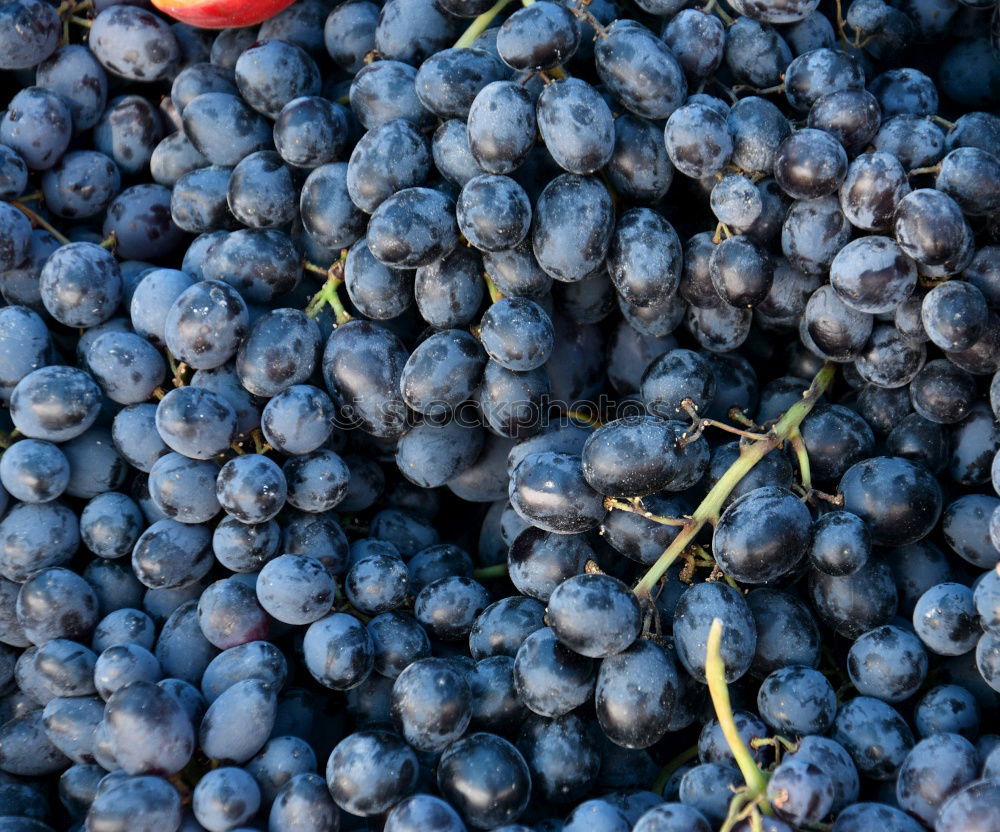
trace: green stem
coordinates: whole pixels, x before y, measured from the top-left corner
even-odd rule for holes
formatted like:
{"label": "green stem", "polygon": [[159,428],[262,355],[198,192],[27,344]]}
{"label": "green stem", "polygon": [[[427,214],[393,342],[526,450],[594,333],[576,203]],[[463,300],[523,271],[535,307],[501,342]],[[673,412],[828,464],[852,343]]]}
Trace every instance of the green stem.
{"label": "green stem", "polygon": [[[757,764],[750,750],[739,733],[734,717],[725,674],[725,666],[721,653],[721,642],[723,631],[723,623],[721,619],[715,618],[710,629],[707,642],[705,670],[708,687],[714,710],[724,736],[747,785],[750,799],[764,798],[766,793],[767,777]],[[770,807],[765,798],[760,805],[766,814],[771,814]]]}
{"label": "green stem", "polygon": [[948,130],[953,130],[957,127],[956,123],[948,120],[936,115],[930,115],[926,117],[931,121]]}
{"label": "green stem", "polygon": [[692,515],[689,521],[656,562],[636,585],[634,591],[641,601],[649,601],[653,588],[670,566],[696,537],[707,522],[717,523],[724,503],[738,483],[761,459],[788,439],[831,385],[835,374],[835,365],[827,363],[815,377],[802,399],[791,407],[768,432],[768,438],[741,445],[739,456],[711,489]]}
{"label": "green stem", "polygon": [[470,25],[459,39],[454,43],[454,48],[462,48],[471,46],[475,41],[490,25],[496,17],[513,0],[499,0],[496,4],[488,10],[474,19]]}
{"label": "green stem", "polygon": [[714,13],[723,21],[726,26],[730,26],[734,23],[734,19],[720,8],[716,0],[711,0],[700,10],[705,13],[710,14]]}
{"label": "green stem", "polygon": [[508,567],[507,563],[503,563],[485,567],[474,570],[473,576],[476,580],[493,579],[498,579],[506,577],[508,573]]}
{"label": "green stem", "polygon": [[0,449],[4,450],[10,447],[10,445],[22,436],[20,432],[17,428],[13,428],[9,433],[5,434],[0,433]]}
{"label": "green stem", "polygon": [[656,778],[649,789],[656,794],[661,796],[664,789],[671,776],[685,764],[698,756],[698,747],[697,744],[686,749],[667,762],[659,771]]}
{"label": "green stem", "polygon": [[46,220],[34,211],[21,203],[16,201],[9,203],[19,210],[30,220],[32,224],[45,230],[51,234],[63,245],[69,244],[70,240]]}
{"label": "green stem", "polygon": [[604,507],[609,510],[618,510],[636,514],[657,524],[669,526],[687,526],[688,520],[684,518],[673,518],[656,515],[637,507],[631,503],[613,498],[605,498]]}
{"label": "green stem", "polygon": [[797,426],[789,437],[789,441],[796,456],[799,466],[802,487],[808,492],[812,489],[811,468],[808,453],[800,430]]}
{"label": "green stem", "polygon": [[504,296],[497,287],[491,278],[488,273],[484,272],[483,275],[485,284],[492,303],[495,303],[504,298]]}
{"label": "green stem", "polygon": [[325,305],[329,305],[334,312],[336,324],[340,326],[350,321],[352,317],[347,311],[340,299],[338,291],[344,282],[343,276],[347,253],[345,249],[339,259],[327,270],[308,262],[303,262],[303,268],[308,271],[327,275],[327,280],[310,301],[304,311],[307,316],[315,318]]}

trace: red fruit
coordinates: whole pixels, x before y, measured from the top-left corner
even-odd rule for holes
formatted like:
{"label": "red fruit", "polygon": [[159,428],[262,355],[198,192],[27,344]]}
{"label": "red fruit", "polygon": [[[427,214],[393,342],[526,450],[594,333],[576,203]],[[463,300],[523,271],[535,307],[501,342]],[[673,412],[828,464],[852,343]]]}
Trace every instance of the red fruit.
{"label": "red fruit", "polygon": [[282,11],[292,4],[293,0],[214,0],[152,0],[154,6],[166,14],[180,21],[200,28],[219,29],[256,25]]}

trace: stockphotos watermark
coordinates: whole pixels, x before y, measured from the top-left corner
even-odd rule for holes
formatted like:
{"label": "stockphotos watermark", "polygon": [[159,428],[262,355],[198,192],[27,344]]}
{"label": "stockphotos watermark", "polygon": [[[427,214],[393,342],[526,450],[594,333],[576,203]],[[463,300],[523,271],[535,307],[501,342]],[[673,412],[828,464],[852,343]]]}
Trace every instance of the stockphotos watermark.
{"label": "stockphotos watermark", "polygon": [[580,399],[569,402],[544,396],[514,400],[497,404],[471,399],[454,406],[444,401],[433,401],[422,404],[422,412],[415,412],[401,400],[383,400],[370,406],[355,402],[341,402],[333,421],[334,426],[345,430],[358,429],[366,430],[374,426],[393,426],[396,431],[405,430],[420,424],[443,426],[451,424],[461,427],[488,427],[526,430],[530,428],[545,429],[583,422],[607,424],[617,420],[652,415],[665,419],[687,420],[683,412],[662,404],[645,405],[637,399],[617,399],[603,394],[593,399]]}

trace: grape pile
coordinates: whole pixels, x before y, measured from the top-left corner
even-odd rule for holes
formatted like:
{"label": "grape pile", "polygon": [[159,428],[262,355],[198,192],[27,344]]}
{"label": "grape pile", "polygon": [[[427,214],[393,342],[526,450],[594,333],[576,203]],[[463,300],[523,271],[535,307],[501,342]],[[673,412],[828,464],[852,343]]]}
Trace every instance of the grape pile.
{"label": "grape pile", "polygon": [[[1000,7],[991,0],[298,0],[252,28],[200,29],[168,19],[145,0],[0,0],[0,832],[464,832],[998,832],[1000,824]],[[218,21],[232,2],[174,3]],[[238,11],[259,21],[281,1]]]}

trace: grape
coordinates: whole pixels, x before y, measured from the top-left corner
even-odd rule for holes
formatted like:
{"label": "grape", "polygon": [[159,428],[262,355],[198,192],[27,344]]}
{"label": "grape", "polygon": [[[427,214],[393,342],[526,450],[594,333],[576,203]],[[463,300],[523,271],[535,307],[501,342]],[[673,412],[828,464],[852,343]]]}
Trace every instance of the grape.
{"label": "grape", "polygon": [[432,114],[424,108],[415,91],[414,83],[417,70],[410,66],[397,60],[382,60],[369,64],[358,71],[350,85],[349,100],[351,109],[363,127],[370,129],[395,118],[404,118],[420,126],[430,124]]}
{"label": "grape", "polygon": [[598,39],[594,49],[596,69],[601,80],[617,97],[629,112],[645,118],[660,120],[668,117],[682,105],[687,93],[687,84],[681,65],[665,43],[644,27],[634,21],[624,19],[615,21]]}
{"label": "grape", "polygon": [[410,269],[394,268],[380,262],[374,257],[366,240],[360,240],[350,248],[345,265],[345,286],[352,303],[367,316],[376,320],[388,320],[399,316],[410,306],[413,296]]}
{"label": "grape", "polygon": [[695,808],[679,803],[667,802],[651,808],[639,817],[633,828],[633,832],[679,832],[684,829],[692,832],[708,832],[711,828],[705,816]]}
{"label": "grape", "polygon": [[954,733],[966,736],[974,736],[978,730],[980,722],[978,705],[973,695],[959,685],[939,685],[929,690],[918,702],[914,716],[914,721],[919,735],[925,738],[940,733]]}
{"label": "grape", "polygon": [[945,799],[975,779],[977,771],[975,750],[970,742],[956,735],[941,733],[917,743],[909,753],[900,768],[895,793],[901,807],[916,815],[926,823],[933,823],[938,810]]}
{"label": "grape", "polygon": [[93,151],[71,151],[63,156],[56,165],[45,172],[42,178],[42,190],[48,208],[57,215],[69,218],[87,218],[103,214],[111,201],[121,188],[120,174],[112,160],[103,154]]}
{"label": "grape", "polygon": [[161,80],[174,72],[180,59],[180,46],[173,32],[162,18],[144,9],[125,5],[109,7],[100,12],[94,20],[88,42],[91,50],[103,67],[113,74],[130,80],[147,81]]}
{"label": "grape", "polygon": [[588,791],[597,777],[600,757],[579,717],[573,713],[550,720],[538,717],[530,718],[520,732],[516,745],[527,763],[532,779],[532,785],[547,799],[557,798],[562,802],[582,798]]}
{"label": "grape", "polygon": [[243,769],[235,767],[222,767],[209,772],[200,780],[192,795],[192,809],[199,823],[209,831],[231,829],[252,818],[261,804],[260,789],[250,774]]}
{"label": "grape", "polygon": [[342,154],[348,135],[348,120],[344,109],[339,105],[321,97],[304,95],[287,102],[276,118],[274,129],[274,142],[277,151],[285,162],[299,168],[315,168],[334,160]]}
{"label": "grape", "polygon": [[442,793],[470,823],[479,827],[494,826],[515,821],[526,810],[531,790],[531,781],[527,765],[518,750],[508,741],[492,734],[475,733],[449,747],[442,756],[437,771],[437,781]]}
{"label": "grape", "polygon": [[685,9],[680,11],[667,22],[662,32],[663,39],[677,59],[684,71],[689,83],[713,76],[722,61],[724,51],[725,29],[720,19],[712,15],[695,14],[693,9]]}
{"label": "grape", "polygon": [[261,150],[265,150],[270,142],[270,130],[262,117],[247,106],[238,96],[228,93],[212,91],[196,96],[183,108],[182,117],[184,131],[191,143],[210,163],[230,167],[235,165],[248,154]]}
{"label": "grape", "polygon": [[40,278],[41,297],[46,309],[53,317],[69,326],[90,327],[105,322],[111,317],[122,298],[122,281],[120,269],[114,258],[99,246],[89,243],[72,243],[51,254],[42,268]]}
{"label": "grape", "polygon": [[629,197],[640,203],[655,202],[665,195],[673,180],[673,169],[666,151],[661,132],[654,123],[628,113],[623,113],[616,118],[614,124],[615,142],[611,157],[604,170],[616,191]]}
{"label": "grape", "polygon": [[743,675],[750,666],[756,641],[756,632],[749,609],[741,596],[725,584],[700,584],[691,587],[681,596],[675,612],[674,623],[675,643],[679,658],[687,671],[697,679],[704,679],[705,646],[712,621],[717,617],[728,623],[723,633],[722,650],[727,680],[732,681]]}
{"label": "grape", "polygon": [[782,250],[790,264],[801,271],[811,274],[826,272],[837,255],[853,236],[851,226],[833,195],[813,200],[801,200],[794,202],[786,217],[781,232]]}
{"label": "grape", "polygon": [[820,97],[843,90],[853,90],[862,89],[864,85],[864,74],[858,62],[847,53],[826,48],[821,48],[803,54],[797,57],[788,65],[785,75],[785,93],[791,106],[800,112],[807,112]]}
{"label": "grape", "polygon": [[810,518],[808,511],[791,492],[773,486],[751,491],[738,499],[727,508],[717,524],[713,538],[713,551],[722,568],[738,580],[751,583],[767,583],[793,569],[804,555],[809,539]]}
{"label": "grape", "polygon": [[0,481],[5,489],[14,497],[26,503],[45,503],[60,496],[70,482],[70,465],[60,448],[50,442],[28,439],[16,444],[0,457]]}
{"label": "grape", "polygon": [[812,128],[806,128],[793,133],[780,144],[775,157],[774,168],[775,179],[783,191],[795,199],[813,199],[835,193],[846,178],[848,166],[847,154],[841,144],[829,133]]}
{"label": "grape", "polygon": [[[222,692],[206,711],[199,728],[198,741],[202,750],[208,757],[223,762],[244,763],[256,754],[264,744],[272,729],[275,719],[277,694],[272,685],[258,679],[246,679],[235,683]],[[247,719],[237,722],[233,720],[233,713],[245,715]]]}
{"label": "grape", "polygon": [[181,796],[173,785],[163,778],[154,776],[126,777],[110,783],[102,782],[97,788],[94,799],[86,813],[87,825],[96,828],[111,830],[135,829],[139,832],[151,832],[158,829],[179,827],[182,821],[182,805]]}
{"label": "grape", "polygon": [[886,804],[870,802],[861,802],[848,807],[838,817],[838,832],[860,832],[860,830],[874,827],[899,832],[916,832],[921,828],[919,824],[902,811]]}
{"label": "grape", "polygon": [[430,170],[431,158],[426,140],[414,124],[400,118],[383,123],[369,130],[359,141],[352,152],[347,169],[347,189],[352,201],[365,212],[371,213],[385,200],[401,189],[421,185],[426,179]]}
{"label": "grape", "polygon": [[320,832],[325,829],[336,828],[339,816],[338,808],[332,801],[323,778],[310,772],[295,775],[288,779],[274,797],[269,816],[269,828],[275,830],[282,828],[290,824],[295,824],[305,832]]}
{"label": "grape", "polygon": [[[597,676],[595,698],[598,720],[605,733],[617,744],[630,748],[643,748],[654,744],[668,730],[678,692],[678,677],[676,668],[664,650],[650,641],[640,639],[625,650],[602,660]],[[640,686],[635,685],[638,679],[643,680]]]}
{"label": "grape", "polygon": [[47,170],[57,163],[68,147],[72,131],[72,115],[66,99],[42,86],[24,88],[14,95],[0,121],[0,141],[21,155],[27,167],[33,170]]}
{"label": "grape", "polygon": [[860,694],[874,696],[889,702],[898,702],[910,697],[922,683],[926,674],[928,659],[918,639],[910,633],[890,625],[884,625],[862,635],[854,642],[848,655],[847,667],[852,681]]}
{"label": "grape", "polygon": [[401,800],[387,816],[384,829],[388,832],[416,832],[423,829],[441,830],[441,832],[458,832],[465,827],[456,811],[445,801],[428,794],[415,794]]}
{"label": "grape", "polygon": [[681,173],[694,178],[701,179],[719,172],[729,160],[734,150],[733,138],[725,116],[703,104],[693,103],[679,107],[670,114],[665,129],[665,144],[671,162]]}
{"label": "grape", "polygon": [[612,229],[612,201],[605,187],[594,179],[570,174],[564,174],[555,178],[545,187],[536,204],[532,235],[533,251],[542,269],[554,279],[566,282],[576,282],[593,273],[607,255]]}
{"label": "grape", "polygon": [[197,524],[183,524],[171,519],[163,519],[153,523],[139,537],[132,552],[132,565],[137,577],[145,585],[151,588],[173,588],[182,586],[205,575],[211,566],[210,547],[210,534],[206,528]]}
{"label": "grape", "polygon": [[726,239],[716,246],[709,260],[710,279],[718,295],[729,305],[735,307],[752,307],[766,298],[773,281],[773,267],[769,257],[747,238],[740,236],[735,236]]}
{"label": "grape", "polygon": [[896,710],[881,700],[862,695],[850,700],[839,708],[831,733],[831,738],[841,744],[851,755],[860,772],[877,780],[890,779],[896,774],[900,766],[914,744],[913,736],[909,727]]}
{"label": "grape", "polygon": [[868,147],[879,129],[881,121],[881,111],[876,98],[868,91],[861,89],[844,89],[824,94],[813,103],[807,121],[809,127],[821,129],[834,135],[849,153],[856,153]]}
{"label": "grape", "polygon": [[516,70],[546,70],[563,63],[573,56],[580,42],[580,34],[570,10],[555,2],[543,2],[536,8],[528,7],[518,10],[501,26],[497,36],[497,50],[504,63]]}
{"label": "grape", "polygon": [[391,0],[388,6],[380,15],[375,31],[375,48],[387,58],[418,64],[427,56],[438,51],[459,35],[455,21],[426,0]]}
{"label": "grape", "polygon": [[151,682],[139,680],[125,686],[112,694],[107,703],[104,720],[114,758],[128,774],[173,774],[187,764],[194,747],[194,734],[190,721],[177,699]]}
{"label": "grape", "polygon": [[418,96],[426,108],[443,118],[466,118],[472,103],[479,91],[488,84],[505,78],[506,74],[499,61],[489,53],[477,48],[452,48],[439,51],[427,58],[419,67],[415,81],[415,88]]}
{"label": "grape", "polygon": [[[229,174],[227,184],[227,202],[231,214],[244,225],[254,228],[277,227],[291,221],[296,216],[296,190],[293,183],[291,170],[283,164],[279,155],[271,151],[258,151],[247,156],[236,165]],[[207,228],[194,230],[211,230]]]}
{"label": "grape", "polygon": [[228,448],[235,436],[236,414],[229,402],[220,396],[202,388],[194,387],[179,387],[169,392],[158,404],[155,418],[156,429],[165,443],[178,453],[193,459],[211,459]]}
{"label": "grape", "polygon": [[449,253],[456,243],[458,231],[454,218],[451,199],[441,193],[425,188],[402,189],[379,205],[373,214],[368,227],[368,246],[375,258],[386,265],[398,267],[410,267],[425,266]]}
{"label": "grape", "polygon": [[733,767],[716,763],[704,763],[695,766],[684,773],[680,781],[678,798],[682,804],[691,808],[713,823],[721,823],[726,816],[728,801],[727,795],[736,784],[739,776]]}
{"label": "grape", "polygon": [[110,646],[98,656],[94,670],[94,681],[98,694],[106,701],[118,690],[135,681],[157,682],[161,674],[159,662],[147,649],[136,644]]}
{"label": "grape", "polygon": [[0,6],[0,30],[4,33],[0,50],[4,56],[1,66],[6,70],[29,69],[49,57],[59,47],[60,35],[59,15],[54,8],[40,0],[18,0]]}
{"label": "grape", "polygon": [[781,75],[792,59],[791,50],[776,29],[765,23],[760,23],[750,17],[740,17],[728,32],[725,54],[726,64],[740,82],[757,87],[767,87],[777,84]]}
{"label": "grape", "polygon": [[[539,132],[554,160],[567,172],[584,175],[595,172],[610,160],[614,147],[614,126],[610,109],[593,87],[575,77],[548,85],[539,96],[536,113]],[[585,119],[579,116],[586,112]]]}
{"label": "grape", "polygon": [[622,215],[617,222],[608,253],[608,271],[613,284],[624,299],[638,306],[654,305],[675,292],[680,284],[682,255],[680,241],[672,226],[658,214],[649,209],[636,208]]}
{"label": "grape", "polygon": [[523,188],[508,176],[488,175],[474,175],[462,183],[462,190],[457,203],[457,220],[459,228],[465,237],[481,251],[500,251],[517,246],[524,240],[530,228],[532,212],[531,204]]}

